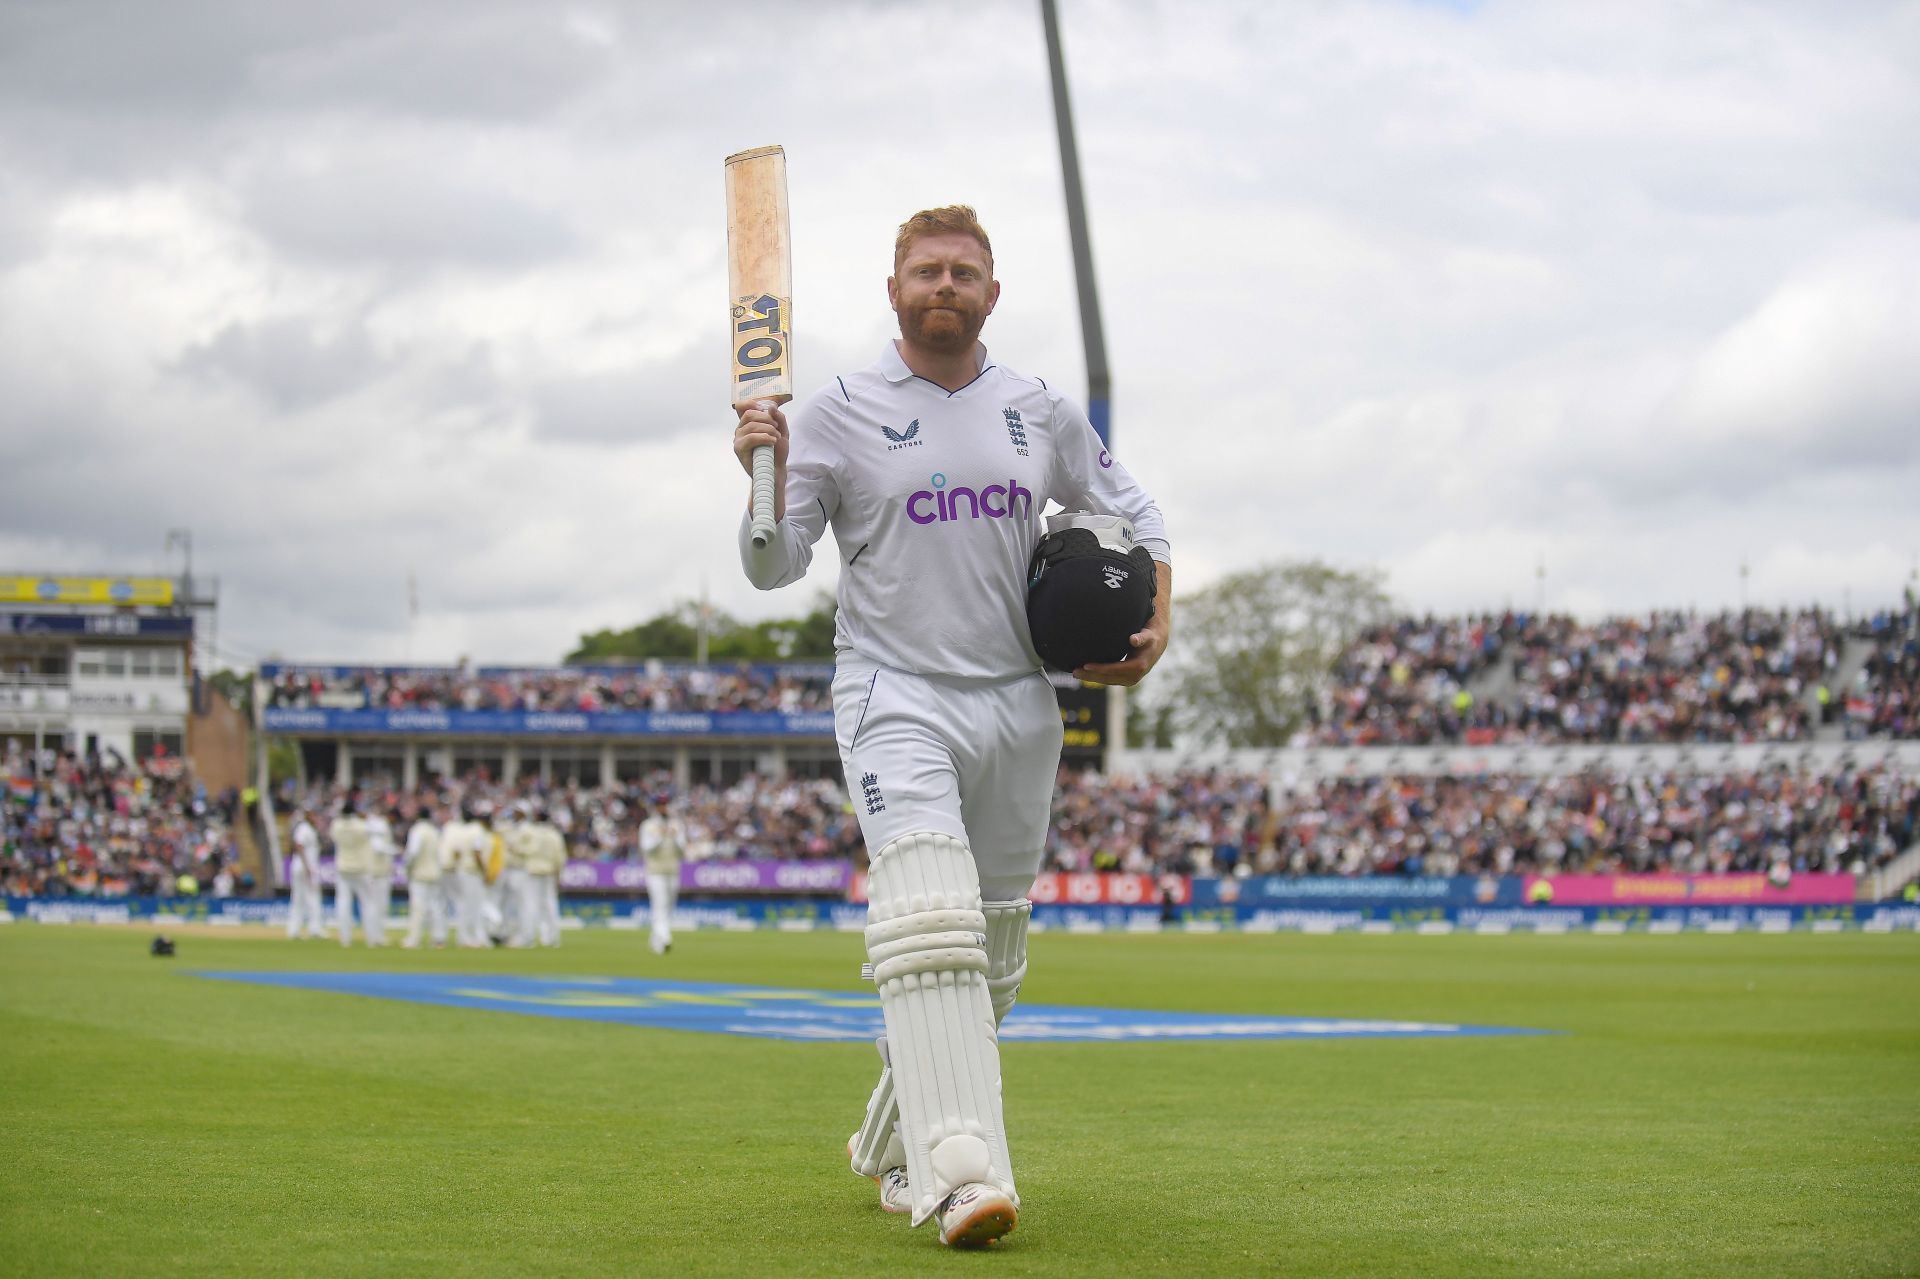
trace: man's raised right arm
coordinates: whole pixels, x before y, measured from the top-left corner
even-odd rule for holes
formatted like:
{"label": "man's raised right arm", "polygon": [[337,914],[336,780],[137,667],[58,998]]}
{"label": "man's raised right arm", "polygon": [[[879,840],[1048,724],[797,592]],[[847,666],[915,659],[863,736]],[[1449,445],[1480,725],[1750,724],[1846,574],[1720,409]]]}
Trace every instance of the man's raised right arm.
{"label": "man's raised right arm", "polygon": [[733,442],[734,454],[749,477],[753,450],[760,445],[772,446],[775,456],[775,534],[764,548],[755,548],[751,535],[751,495],[742,513],[738,536],[743,568],[749,581],[762,590],[776,589],[802,579],[810,565],[814,543],[823,535],[839,500],[830,467],[802,447],[789,464],[790,431],[783,409],[760,401],[735,405],[739,418]]}

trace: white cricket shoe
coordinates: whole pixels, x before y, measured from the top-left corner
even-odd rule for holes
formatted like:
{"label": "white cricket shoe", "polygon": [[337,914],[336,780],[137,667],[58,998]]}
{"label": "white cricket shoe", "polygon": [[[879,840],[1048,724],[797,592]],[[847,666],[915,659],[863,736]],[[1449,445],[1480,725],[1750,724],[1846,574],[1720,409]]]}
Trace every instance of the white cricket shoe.
{"label": "white cricket shoe", "polygon": [[[886,1212],[903,1214],[912,1212],[912,1202],[907,1171],[904,1166],[896,1166],[884,1170],[880,1175],[871,1178],[880,1188],[880,1205]],[[848,1139],[847,1151],[850,1161],[854,1151],[854,1139]]]}
{"label": "white cricket shoe", "polygon": [[875,1180],[879,1187],[880,1206],[887,1212],[898,1214],[912,1213],[912,1201],[907,1170],[903,1165],[885,1169]]}
{"label": "white cricket shoe", "polygon": [[951,1247],[977,1248],[990,1246],[1014,1229],[1017,1223],[1017,1210],[1012,1200],[1005,1192],[984,1183],[974,1182],[963,1185],[947,1196],[937,1210],[941,1242]]}

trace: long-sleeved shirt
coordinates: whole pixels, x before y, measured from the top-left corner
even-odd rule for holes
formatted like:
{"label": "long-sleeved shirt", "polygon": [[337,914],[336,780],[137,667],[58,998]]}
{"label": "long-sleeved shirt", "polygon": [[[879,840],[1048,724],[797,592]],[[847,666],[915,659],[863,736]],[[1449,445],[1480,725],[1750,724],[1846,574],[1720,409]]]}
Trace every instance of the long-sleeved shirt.
{"label": "long-sleeved shirt", "polygon": [[372,873],[374,867],[373,844],[366,819],[348,814],[337,819],[332,824],[331,835],[335,848],[336,870],[339,875]]}
{"label": "long-sleeved shirt", "polygon": [[442,877],[441,832],[431,821],[422,819],[414,823],[408,833],[405,855],[406,874],[409,882],[427,883],[436,882]]}
{"label": "long-sleeved shirt", "polygon": [[912,373],[891,343],[874,366],[836,380],[787,412],[790,432],[784,515],[766,549],[753,548],[748,515],[743,514],[739,537],[743,568],[756,587],[770,590],[801,579],[811,562],[813,546],[831,524],[842,557],[835,647],[879,664],[919,674],[973,681],[1004,681],[1041,669],[1026,620],[1025,595],[1030,556],[1043,533],[1046,502],[1127,518],[1138,542],[1157,560],[1169,562],[1169,544],[1159,508],[1101,443],[1083,411],[1044,383],[990,362],[981,347],[982,372],[966,386],[952,393]]}

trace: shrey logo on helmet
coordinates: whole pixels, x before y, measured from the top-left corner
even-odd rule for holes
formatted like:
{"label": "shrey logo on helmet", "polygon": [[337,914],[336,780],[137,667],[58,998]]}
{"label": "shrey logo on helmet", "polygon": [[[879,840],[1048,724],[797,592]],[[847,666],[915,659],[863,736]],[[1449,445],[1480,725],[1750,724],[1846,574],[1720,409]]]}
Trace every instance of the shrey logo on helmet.
{"label": "shrey logo on helmet", "polygon": [[930,479],[931,488],[914,492],[907,500],[907,514],[914,523],[924,525],[982,518],[997,519],[1030,517],[1033,509],[1033,493],[1010,478],[1004,483],[994,483],[978,490],[965,486],[947,487],[947,476],[936,472]]}

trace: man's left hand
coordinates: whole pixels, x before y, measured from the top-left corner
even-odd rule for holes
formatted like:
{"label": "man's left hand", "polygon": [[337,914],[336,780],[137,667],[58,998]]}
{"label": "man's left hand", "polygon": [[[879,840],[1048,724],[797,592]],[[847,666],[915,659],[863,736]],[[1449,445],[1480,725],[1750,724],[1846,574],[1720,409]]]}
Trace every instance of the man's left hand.
{"label": "man's left hand", "polygon": [[1156,565],[1156,599],[1154,613],[1142,630],[1129,637],[1132,652],[1116,663],[1089,663],[1074,671],[1073,675],[1082,681],[1104,685],[1134,686],[1143,680],[1166,650],[1170,639],[1171,603],[1171,566],[1163,563]]}

